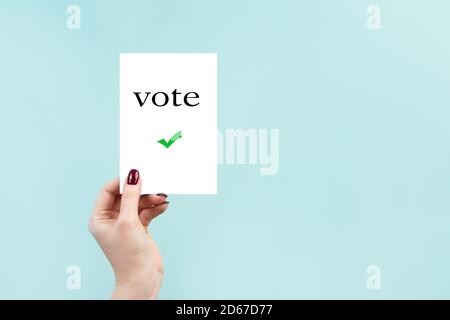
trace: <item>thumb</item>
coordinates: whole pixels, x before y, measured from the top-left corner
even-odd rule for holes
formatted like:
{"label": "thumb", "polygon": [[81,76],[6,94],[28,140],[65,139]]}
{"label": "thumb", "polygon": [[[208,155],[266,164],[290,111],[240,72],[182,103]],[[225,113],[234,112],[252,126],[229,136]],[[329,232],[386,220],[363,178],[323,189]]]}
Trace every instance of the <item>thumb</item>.
{"label": "thumb", "polygon": [[121,220],[128,220],[130,221],[135,220],[139,220],[138,211],[139,202],[141,189],[141,181],[139,171],[135,169],[131,169],[129,173],[124,185],[121,201],[120,211],[118,219]]}

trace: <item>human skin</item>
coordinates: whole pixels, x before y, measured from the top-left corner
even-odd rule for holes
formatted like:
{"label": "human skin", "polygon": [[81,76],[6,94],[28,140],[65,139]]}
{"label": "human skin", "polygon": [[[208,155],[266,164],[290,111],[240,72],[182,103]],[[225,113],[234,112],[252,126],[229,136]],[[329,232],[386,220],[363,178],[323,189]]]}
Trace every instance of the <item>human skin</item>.
{"label": "human skin", "polygon": [[124,186],[122,196],[119,192],[119,178],[115,179],[105,185],[98,194],[89,224],[89,230],[95,238],[112,266],[115,276],[115,286],[111,299],[155,299],[159,291],[163,277],[163,262],[159,249],[147,229],[152,220],[168,208],[167,196],[163,194],[151,195],[140,195],[142,179],[137,170],[132,169]]}

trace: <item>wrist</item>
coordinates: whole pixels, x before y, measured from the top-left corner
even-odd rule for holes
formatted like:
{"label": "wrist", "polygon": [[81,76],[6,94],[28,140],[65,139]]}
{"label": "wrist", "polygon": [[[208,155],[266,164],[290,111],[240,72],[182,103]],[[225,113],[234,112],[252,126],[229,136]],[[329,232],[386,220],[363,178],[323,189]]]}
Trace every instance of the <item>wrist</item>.
{"label": "wrist", "polygon": [[116,275],[116,280],[115,287],[113,292],[112,299],[124,300],[127,299],[143,300],[150,299],[156,299],[161,285],[162,279],[162,274],[156,271],[151,272],[144,272],[139,274],[131,275]]}

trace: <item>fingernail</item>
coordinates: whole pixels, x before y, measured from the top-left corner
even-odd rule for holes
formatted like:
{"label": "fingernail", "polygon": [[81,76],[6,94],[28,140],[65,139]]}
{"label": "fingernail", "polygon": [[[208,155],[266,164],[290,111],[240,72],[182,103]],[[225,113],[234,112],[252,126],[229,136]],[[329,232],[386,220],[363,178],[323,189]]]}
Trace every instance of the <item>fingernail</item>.
{"label": "fingernail", "polygon": [[167,198],[168,196],[166,194],[162,193],[158,193],[155,195],[160,196]]}
{"label": "fingernail", "polygon": [[127,184],[132,185],[136,185],[138,183],[139,179],[139,171],[135,169],[131,169],[128,175],[127,182]]}

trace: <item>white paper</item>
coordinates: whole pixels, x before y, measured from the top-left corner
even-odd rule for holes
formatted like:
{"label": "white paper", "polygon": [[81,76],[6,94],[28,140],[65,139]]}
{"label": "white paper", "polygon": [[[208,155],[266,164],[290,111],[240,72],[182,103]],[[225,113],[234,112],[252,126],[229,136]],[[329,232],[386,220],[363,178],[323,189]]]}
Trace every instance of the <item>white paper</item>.
{"label": "white paper", "polygon": [[[120,169],[121,193],[130,168],[139,170],[142,181],[142,194],[164,193],[169,194],[217,194],[217,55],[208,53],[189,53],[185,54],[171,53],[122,53],[120,57]],[[176,139],[168,148],[157,141],[164,139],[167,142],[180,130],[182,138]],[[159,107],[153,104],[152,97],[159,91],[153,101],[161,106],[166,100],[163,91],[169,99],[167,105]],[[176,103],[182,106],[174,106],[173,92],[176,88]],[[191,106],[185,104],[184,96],[189,93],[186,100]],[[140,102],[134,92],[139,92]]]}

